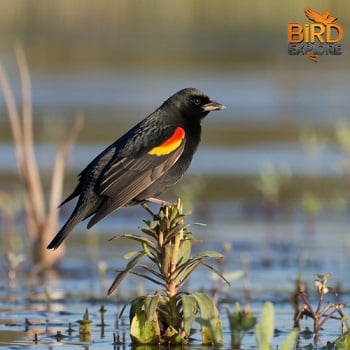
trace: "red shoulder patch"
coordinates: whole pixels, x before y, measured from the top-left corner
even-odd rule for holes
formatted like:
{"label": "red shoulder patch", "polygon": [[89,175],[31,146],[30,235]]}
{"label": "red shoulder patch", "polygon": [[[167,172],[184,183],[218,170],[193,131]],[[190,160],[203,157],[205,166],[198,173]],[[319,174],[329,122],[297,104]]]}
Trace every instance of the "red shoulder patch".
{"label": "red shoulder patch", "polygon": [[160,145],[155,147],[148,152],[148,154],[153,155],[160,156],[168,154],[176,150],[181,144],[185,136],[185,132],[183,128],[179,127],[177,127],[173,134],[166,140]]}

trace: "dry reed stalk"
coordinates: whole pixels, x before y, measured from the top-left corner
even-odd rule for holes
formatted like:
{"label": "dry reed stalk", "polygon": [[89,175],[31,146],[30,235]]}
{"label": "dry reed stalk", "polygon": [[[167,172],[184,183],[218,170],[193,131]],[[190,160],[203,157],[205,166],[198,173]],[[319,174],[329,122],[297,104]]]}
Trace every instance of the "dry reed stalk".
{"label": "dry reed stalk", "polygon": [[64,175],[70,148],[74,143],[77,136],[82,127],[82,117],[76,118],[74,126],[69,134],[65,137],[57,151],[52,175],[47,208],[45,205],[45,197],[34,150],[33,121],[31,85],[29,70],[23,47],[16,45],[15,52],[21,83],[22,110],[20,114],[5,70],[0,63],[0,86],[3,92],[5,102],[11,127],[15,148],[16,159],[18,172],[23,185],[24,203],[26,218],[27,231],[32,245],[32,255],[34,263],[47,267],[56,263],[64,255],[64,249],[53,251],[46,250],[46,246],[49,241],[57,230],[58,224],[59,211],[57,207],[61,200],[64,179]]}

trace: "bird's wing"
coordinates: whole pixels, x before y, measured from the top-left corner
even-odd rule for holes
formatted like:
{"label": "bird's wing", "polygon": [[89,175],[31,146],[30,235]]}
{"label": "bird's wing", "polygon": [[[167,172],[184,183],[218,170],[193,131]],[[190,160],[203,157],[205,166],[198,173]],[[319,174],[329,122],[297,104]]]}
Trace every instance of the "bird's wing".
{"label": "bird's wing", "polygon": [[[101,196],[105,196],[106,199],[89,222],[88,228],[92,226],[110,213],[125,205],[146,189],[173,166],[182,154],[185,144],[185,134],[183,129],[179,127],[172,127],[170,132],[169,128],[162,133],[163,137],[157,137],[158,141],[158,145],[154,147],[154,141],[148,144],[152,146],[142,146],[142,151],[140,151],[140,144],[144,145],[143,141],[148,142],[140,138],[136,144],[132,138],[125,147],[129,148],[127,152],[121,152],[125,156],[117,156],[113,161],[108,164],[108,168],[101,177],[97,189],[97,193]],[[135,147],[135,153],[131,152],[133,147]],[[144,137],[148,138],[146,133]]]}
{"label": "bird's wing", "polygon": [[316,11],[315,11],[310,8],[308,8],[304,10],[305,15],[311,20],[317,22],[323,22],[323,19],[321,14]]}

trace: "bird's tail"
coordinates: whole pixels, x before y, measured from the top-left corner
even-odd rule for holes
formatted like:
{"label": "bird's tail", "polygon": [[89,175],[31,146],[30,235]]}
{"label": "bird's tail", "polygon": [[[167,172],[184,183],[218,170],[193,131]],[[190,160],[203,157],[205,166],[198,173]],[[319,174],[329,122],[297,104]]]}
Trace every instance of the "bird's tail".
{"label": "bird's tail", "polygon": [[82,219],[82,217],[73,212],[71,216],[56,235],[46,248],[49,249],[56,249],[60,246],[63,241],[67,236],[73,229]]}

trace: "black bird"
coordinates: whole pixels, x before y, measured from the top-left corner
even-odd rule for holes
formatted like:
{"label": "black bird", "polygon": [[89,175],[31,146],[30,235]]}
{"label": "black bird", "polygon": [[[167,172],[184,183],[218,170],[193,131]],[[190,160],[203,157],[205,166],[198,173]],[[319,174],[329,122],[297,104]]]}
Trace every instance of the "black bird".
{"label": "black bird", "polygon": [[186,88],[176,93],[168,99],[156,110],[108,147],[93,160],[79,175],[79,181],[73,193],[66,198],[60,206],[79,196],[75,209],[70,217],[48,246],[47,249],[56,249],[75,226],[81,221],[92,216],[87,226],[88,229],[110,213],[124,206],[142,204],[148,201],[156,201],[156,197],[168,187],[175,184],[182,176],[189,166],[201,138],[201,121],[210,111],[221,110],[225,108],[222,104],[211,100],[207,95],[194,88]]}

